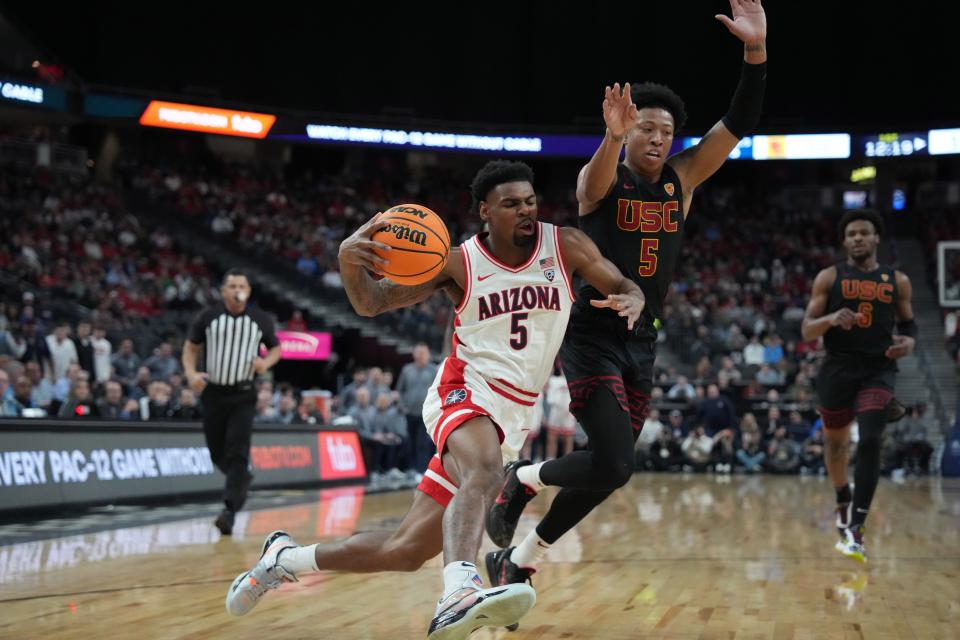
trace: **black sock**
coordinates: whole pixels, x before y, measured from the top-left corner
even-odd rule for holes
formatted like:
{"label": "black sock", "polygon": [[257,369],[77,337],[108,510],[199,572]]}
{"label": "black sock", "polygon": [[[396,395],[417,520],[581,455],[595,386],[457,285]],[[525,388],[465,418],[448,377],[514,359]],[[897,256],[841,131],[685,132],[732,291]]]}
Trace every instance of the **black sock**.
{"label": "black sock", "polygon": [[857,414],[860,438],[857,449],[857,459],[855,471],[855,490],[853,494],[853,506],[850,524],[851,528],[863,525],[865,521],[879,480],[881,452],[881,437],[886,424],[886,411],[869,411]]}
{"label": "black sock", "polygon": [[553,544],[565,533],[574,527],[598,505],[606,499],[614,491],[592,491],[579,489],[563,488],[558,493],[551,504],[547,513],[536,528],[536,534],[548,544]]}
{"label": "black sock", "polygon": [[852,493],[849,484],[845,484],[844,486],[836,490],[836,500],[838,505],[843,505],[852,502]]}

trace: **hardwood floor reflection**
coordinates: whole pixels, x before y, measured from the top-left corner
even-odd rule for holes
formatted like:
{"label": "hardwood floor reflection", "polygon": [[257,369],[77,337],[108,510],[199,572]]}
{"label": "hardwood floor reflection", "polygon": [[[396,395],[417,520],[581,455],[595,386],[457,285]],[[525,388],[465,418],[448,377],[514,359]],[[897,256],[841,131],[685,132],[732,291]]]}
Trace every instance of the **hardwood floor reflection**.
{"label": "hardwood floor reflection", "polygon": [[[919,478],[899,485],[883,480],[867,528],[868,567],[835,554],[831,488],[822,478],[638,475],[549,551],[548,561],[534,577],[539,602],[514,634],[501,630],[477,632],[473,638],[667,639],[960,639],[960,481]],[[394,526],[410,506],[410,492],[364,496],[357,488],[320,491],[313,502],[240,514],[234,537],[222,539],[206,517],[0,547],[0,637],[84,638],[383,639],[424,637],[441,584],[439,557],[416,573],[367,576],[316,574],[269,595],[248,618],[227,616],[222,603],[231,578],[257,560],[264,534],[282,526],[303,543],[344,535],[356,529]],[[549,491],[528,506],[517,539],[533,526],[551,498]]]}

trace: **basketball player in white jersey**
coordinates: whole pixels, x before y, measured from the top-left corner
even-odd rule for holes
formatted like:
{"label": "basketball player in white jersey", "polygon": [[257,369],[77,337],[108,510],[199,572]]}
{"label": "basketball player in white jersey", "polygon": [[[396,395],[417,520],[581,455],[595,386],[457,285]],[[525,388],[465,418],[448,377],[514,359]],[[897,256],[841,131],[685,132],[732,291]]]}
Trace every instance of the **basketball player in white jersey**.
{"label": "basketball player in white jersey", "polygon": [[482,540],[484,515],[500,489],[504,461],[515,459],[531,423],[534,405],[552,370],[565,331],[573,297],[570,281],[576,274],[608,297],[592,303],[619,315],[630,329],[646,304],[641,290],[601,256],[595,244],[581,231],[538,222],[532,170],[521,162],[493,161],[481,168],[470,187],[481,218],[490,229],[453,248],[441,274],[424,285],[402,286],[369,276],[386,264],[372,249],[390,249],[370,238],[387,224],[375,217],[341,244],[339,258],[344,286],[357,313],[368,316],[419,303],[441,288],[455,302],[456,312],[452,354],[443,362],[424,405],[424,422],[440,453],[432,460],[410,510],[396,531],[365,532],[336,543],[299,546],[282,530],[267,536],[259,563],[236,578],[227,593],[226,607],[235,616],[249,612],[266,591],[307,572],[324,570],[358,572],[414,570],[442,550],[444,555],[444,588],[427,636],[432,640],[462,639],[482,626],[500,627],[514,624],[534,605],[535,593],[528,584],[512,584],[486,590],[474,564]]}

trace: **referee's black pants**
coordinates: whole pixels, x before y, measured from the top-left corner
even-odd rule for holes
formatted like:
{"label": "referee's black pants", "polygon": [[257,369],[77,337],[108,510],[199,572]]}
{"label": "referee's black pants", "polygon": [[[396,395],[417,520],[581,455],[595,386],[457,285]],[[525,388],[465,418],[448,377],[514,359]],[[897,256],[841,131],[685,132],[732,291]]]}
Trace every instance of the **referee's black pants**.
{"label": "referee's black pants", "polygon": [[226,475],[225,489],[223,497],[226,508],[235,512],[240,510],[245,502],[252,475],[248,472],[252,426],[255,414],[256,394],[252,382],[234,386],[207,385],[202,393],[203,411],[203,425],[206,442],[212,461],[218,469]]}

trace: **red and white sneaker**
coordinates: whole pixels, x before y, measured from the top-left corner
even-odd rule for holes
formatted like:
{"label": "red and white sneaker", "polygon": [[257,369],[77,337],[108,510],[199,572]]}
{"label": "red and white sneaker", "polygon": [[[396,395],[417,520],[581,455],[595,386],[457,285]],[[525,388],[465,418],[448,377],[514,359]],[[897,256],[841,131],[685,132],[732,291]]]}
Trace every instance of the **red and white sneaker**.
{"label": "red and white sneaker", "polygon": [[225,603],[227,611],[232,615],[241,616],[252,610],[267,591],[278,587],[284,582],[296,582],[298,578],[277,563],[278,554],[285,549],[297,547],[297,543],[284,531],[275,531],[266,537],[259,561],[252,569],[237,576],[228,590]]}
{"label": "red and white sneaker", "polygon": [[439,603],[437,613],[431,623],[428,633],[429,640],[462,640],[478,629],[485,627],[503,627],[515,624],[534,606],[536,599],[535,590],[528,584],[509,584],[485,589],[465,587],[451,594]]}

